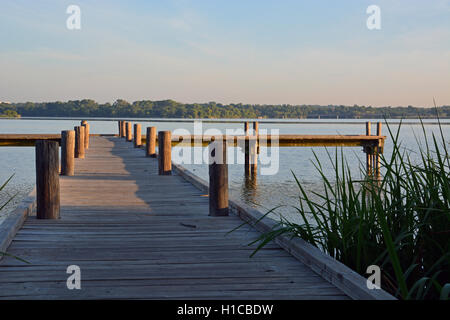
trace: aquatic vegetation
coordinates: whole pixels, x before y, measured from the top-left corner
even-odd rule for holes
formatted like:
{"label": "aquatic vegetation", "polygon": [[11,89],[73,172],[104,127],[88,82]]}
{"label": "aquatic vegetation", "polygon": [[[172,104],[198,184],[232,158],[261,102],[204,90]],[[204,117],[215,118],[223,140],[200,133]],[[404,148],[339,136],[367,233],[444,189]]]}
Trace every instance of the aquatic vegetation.
{"label": "aquatic vegetation", "polygon": [[308,192],[293,172],[300,194],[298,206],[291,208],[301,216],[302,223],[296,224],[282,217],[273,230],[262,235],[258,240],[261,247],[281,234],[287,234],[304,239],[364,276],[368,265],[380,265],[382,272],[381,287],[401,299],[448,299],[450,292],[450,160],[446,141],[441,128],[439,136],[428,137],[422,124],[423,140],[416,139],[417,147],[414,151],[403,148],[399,139],[400,125],[397,132],[392,132],[388,124],[389,134],[393,144],[393,153],[389,156],[381,156],[382,176],[380,180],[367,175],[363,180],[353,177],[342,150],[333,157],[328,152],[329,162],[334,168],[334,177],[329,177],[324,174],[324,163],[316,156],[313,161],[323,184],[323,192]]}

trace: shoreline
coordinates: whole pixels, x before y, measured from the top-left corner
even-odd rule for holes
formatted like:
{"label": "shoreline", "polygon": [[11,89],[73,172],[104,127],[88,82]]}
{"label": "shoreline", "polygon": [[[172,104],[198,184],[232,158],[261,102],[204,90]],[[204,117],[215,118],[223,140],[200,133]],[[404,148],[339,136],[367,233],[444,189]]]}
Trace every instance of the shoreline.
{"label": "shoreline", "polygon": [[[134,118],[120,117],[116,118],[100,117],[26,117],[14,118],[2,117],[0,120],[14,120],[18,121],[23,120],[50,120],[54,121],[61,120],[76,120],[99,121],[114,121],[123,120],[139,122],[169,122],[192,123],[197,121],[205,123],[229,123],[258,122],[262,124],[341,124],[358,125],[368,121],[375,122],[381,122],[385,123],[385,119],[374,119],[370,118],[354,119],[332,119],[317,119],[313,118],[305,119],[270,119],[234,118],[220,119],[208,118],[199,119],[177,118]],[[425,125],[450,125],[450,118],[443,118],[438,121],[433,118],[428,118],[422,119],[423,122],[421,123],[419,118],[409,118],[405,119],[392,118],[388,119],[387,118],[388,124],[399,124],[400,122],[404,125],[420,125],[423,123]]]}

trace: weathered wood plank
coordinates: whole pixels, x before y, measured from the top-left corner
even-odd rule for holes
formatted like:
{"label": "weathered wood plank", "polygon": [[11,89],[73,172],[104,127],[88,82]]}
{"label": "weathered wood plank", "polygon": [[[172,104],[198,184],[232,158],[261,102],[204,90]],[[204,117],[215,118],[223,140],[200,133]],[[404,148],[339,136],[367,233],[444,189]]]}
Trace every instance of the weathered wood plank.
{"label": "weathered wood plank", "polygon": [[[8,256],[0,262],[0,299],[165,299],[284,299],[347,299],[346,295],[341,291],[273,243],[259,251],[253,259],[249,257],[256,247],[247,245],[260,235],[248,225],[229,233],[243,222],[237,216],[219,217],[209,217],[209,200],[206,193],[197,189],[178,175],[158,176],[158,159],[146,157],[146,152],[119,138],[92,137],[89,152],[84,160],[76,159],[75,177],[64,176],[60,178],[61,196],[61,220],[39,220],[29,217],[8,248],[8,252],[30,261],[30,266]],[[66,268],[72,264],[80,265],[82,273],[82,290],[68,290],[65,285],[67,277]]]}

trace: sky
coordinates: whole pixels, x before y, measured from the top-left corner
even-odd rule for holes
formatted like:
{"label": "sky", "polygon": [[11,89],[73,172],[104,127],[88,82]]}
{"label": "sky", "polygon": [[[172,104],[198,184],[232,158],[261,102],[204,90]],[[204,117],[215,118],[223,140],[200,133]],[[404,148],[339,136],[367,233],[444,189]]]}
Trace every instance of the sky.
{"label": "sky", "polygon": [[[169,0],[161,1],[126,0],[67,1],[57,0],[0,0],[0,101],[62,101],[88,98],[101,102],[112,102],[119,98],[130,101],[171,99],[186,103],[215,101],[219,103],[351,105],[392,106],[432,106],[434,97],[439,105],[450,105],[450,0],[348,0],[344,1],[328,0]],[[68,5],[78,5],[81,10],[81,30],[69,30],[66,25]],[[381,30],[368,30],[366,23],[370,15],[366,13],[368,5],[378,5],[381,15]]]}

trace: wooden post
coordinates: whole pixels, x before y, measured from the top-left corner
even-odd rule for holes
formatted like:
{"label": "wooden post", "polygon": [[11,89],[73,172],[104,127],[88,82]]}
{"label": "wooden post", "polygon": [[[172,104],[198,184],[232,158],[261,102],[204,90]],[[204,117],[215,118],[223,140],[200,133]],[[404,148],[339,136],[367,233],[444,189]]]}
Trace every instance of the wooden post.
{"label": "wooden post", "polygon": [[70,176],[74,176],[74,163],[75,141],[75,131],[71,130],[61,131],[61,175]]}
{"label": "wooden post", "polygon": [[36,189],[37,211],[37,219],[59,219],[60,215],[60,192],[58,168],[59,168],[59,147],[58,142],[52,141],[38,140],[35,145],[36,161]]}
{"label": "wooden post", "polygon": [[259,127],[259,123],[255,121],[254,123],[253,121],[253,132],[254,140],[251,141],[250,150],[250,158],[251,156],[250,163],[250,170],[252,175],[257,175],[258,160],[259,148],[259,140],[258,135]]}
{"label": "wooden post", "polygon": [[[211,155],[217,160],[209,164],[209,216],[228,216],[229,212],[228,189],[228,175],[227,154],[226,150],[227,146],[226,140],[222,142],[214,142],[210,143],[209,148],[210,155]],[[222,157],[216,157],[216,153],[220,152],[222,153]]]}
{"label": "wooden post", "polygon": [[171,170],[172,166],[171,159],[171,131],[159,131],[158,134],[158,163],[159,175],[171,175]]}
{"label": "wooden post", "polygon": [[257,154],[260,154],[259,139],[259,123],[255,121],[254,123],[253,121],[253,125],[254,135],[258,136],[257,137],[257,141],[256,145],[257,149]]}
{"label": "wooden post", "polygon": [[255,136],[251,136],[250,139],[251,139],[249,142],[249,148],[250,168],[250,172],[252,176],[256,176],[257,174],[258,161],[257,148],[257,139]]}
{"label": "wooden post", "polygon": [[246,122],[244,124],[244,131],[246,138],[245,137],[244,151],[245,163],[244,161],[245,175],[247,177],[251,176],[250,175],[251,170],[250,165],[250,142],[248,138],[249,134],[249,124],[250,123]]}
{"label": "wooden post", "polygon": [[118,136],[121,137],[122,137],[122,120],[120,120],[116,123],[118,123]]}
{"label": "wooden post", "polygon": [[126,141],[131,142],[132,140],[132,129],[131,124],[132,123],[128,122],[126,124]]}
{"label": "wooden post", "polygon": [[[366,165],[367,175],[370,176],[372,175],[372,156],[371,158],[372,152],[372,148],[371,146],[365,148],[366,156]],[[371,135],[371,124],[370,122],[366,122],[366,135],[369,136]]]}
{"label": "wooden post", "polygon": [[134,146],[135,148],[139,148],[140,147],[142,143],[141,140],[142,140],[141,135],[141,124],[134,124]]}
{"label": "wooden post", "polygon": [[82,121],[85,122],[81,125],[85,127],[84,140],[84,146],[85,150],[89,149],[90,135],[90,126],[88,122],[86,121]]}
{"label": "wooden post", "polygon": [[121,138],[122,138],[126,136],[126,121],[123,121],[122,119],[121,128]]}
{"label": "wooden post", "polygon": [[[378,180],[381,180],[380,160],[380,155],[382,152],[380,144],[381,144],[381,139],[379,139],[378,142],[376,149],[376,157],[375,161],[376,171],[376,176]],[[381,136],[382,134],[382,122],[378,122],[377,125],[377,136]]]}
{"label": "wooden post", "polygon": [[258,135],[259,127],[259,123],[255,121],[254,123],[253,121],[253,134],[257,136]]}
{"label": "wooden post", "polygon": [[75,128],[74,126],[75,134],[75,158],[85,159],[85,152],[84,148],[85,142],[84,137],[85,131],[85,127],[83,126],[76,126]]}
{"label": "wooden post", "polygon": [[156,127],[147,127],[146,132],[146,156],[155,158],[156,156],[156,150],[155,152],[156,146]]}
{"label": "wooden post", "polygon": [[371,122],[366,122],[366,135],[369,136],[371,135]]}

